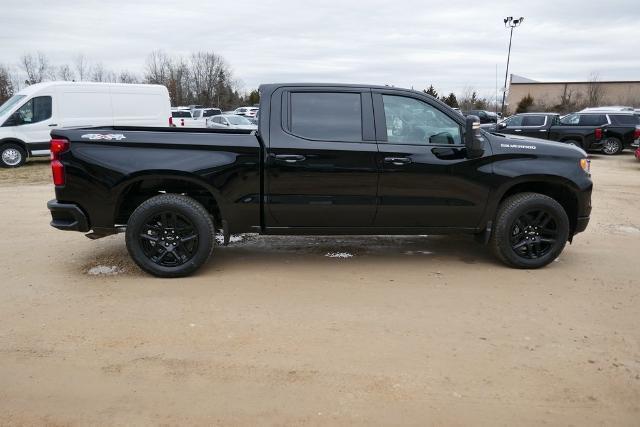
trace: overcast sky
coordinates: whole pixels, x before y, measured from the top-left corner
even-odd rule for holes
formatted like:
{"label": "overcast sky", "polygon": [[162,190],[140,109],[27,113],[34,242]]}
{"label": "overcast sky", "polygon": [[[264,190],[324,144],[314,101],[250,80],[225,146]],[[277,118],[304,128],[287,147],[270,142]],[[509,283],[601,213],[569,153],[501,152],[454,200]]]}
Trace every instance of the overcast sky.
{"label": "overcast sky", "polygon": [[308,1],[302,0],[220,1],[102,0],[62,1],[0,0],[0,63],[12,66],[17,72],[19,59],[24,53],[42,51],[56,64],[70,62],[80,53],[114,71],[125,69],[141,74],[149,51],[159,48],[172,55],[186,55],[196,50],[212,51],[224,57],[246,90],[265,82],[307,81],[385,84],[421,89],[432,83],[441,92],[461,92],[467,87],[474,87],[486,96],[495,92],[497,64],[500,87],[504,76],[509,33],[501,21],[508,15],[525,17],[523,25],[515,30],[510,72],[538,80],[586,80],[591,72],[599,72],[601,79],[640,80],[640,5],[637,0],[606,0],[464,1],[372,0]]}

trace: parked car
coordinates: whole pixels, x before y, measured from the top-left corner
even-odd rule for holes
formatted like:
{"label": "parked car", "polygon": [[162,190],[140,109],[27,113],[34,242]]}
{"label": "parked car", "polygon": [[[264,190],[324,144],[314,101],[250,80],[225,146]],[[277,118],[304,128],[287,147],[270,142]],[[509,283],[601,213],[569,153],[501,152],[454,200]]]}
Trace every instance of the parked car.
{"label": "parked car", "polygon": [[257,116],[259,109],[258,107],[241,107],[234,110],[233,114],[243,116],[253,117]]}
{"label": "parked car", "polygon": [[523,113],[512,116],[499,123],[494,128],[486,130],[496,130],[500,133],[513,134],[552,140],[576,145],[586,150],[601,150],[606,154],[616,154],[624,148],[632,145],[634,141],[640,138],[640,119],[632,113],[626,112],[604,113],[590,113],[575,113],[560,117],[557,113]]}
{"label": "parked car", "polygon": [[218,108],[197,108],[192,110],[192,114],[194,119],[197,120],[207,121],[207,118],[222,114],[222,111]]}
{"label": "parked car", "polygon": [[121,126],[136,126],[167,127],[171,116],[169,95],[165,86],[155,85],[69,82],[46,82],[29,86],[21,90],[0,106],[0,167],[20,167],[29,157],[49,156],[50,130],[62,127]]}
{"label": "parked car", "polygon": [[[490,245],[497,257],[510,267],[537,268],[551,263],[575,235],[585,230],[590,218],[592,184],[586,152],[574,146],[481,131],[476,116],[464,118],[440,101],[417,91],[381,86],[277,84],[260,86],[262,117],[258,133],[244,129],[144,130],[137,128],[64,129],[52,131],[52,168],[56,199],[48,203],[54,228],[87,232],[92,239],[126,230],[126,244],[131,257],[144,270],[156,276],[175,277],[190,275],[206,262],[212,251],[216,229],[221,229],[227,242],[231,233],[252,232],[267,234],[327,235],[346,234],[434,234],[467,233]],[[125,139],[128,143],[113,145],[112,139]]]}
{"label": "parked car", "polygon": [[477,116],[480,120],[480,124],[491,123],[495,123],[498,121],[498,117],[495,112],[488,111],[484,110],[470,110],[462,113],[465,117],[470,115]]}
{"label": "parked car", "polygon": [[257,125],[252,123],[249,119],[243,116],[235,115],[223,115],[225,114],[212,117],[207,121],[207,127],[212,128],[242,129],[257,130]]}
{"label": "parked car", "polygon": [[171,110],[172,119],[171,122],[171,127],[186,128],[206,128],[206,120],[198,120],[193,117],[191,110],[179,108],[175,108]]}
{"label": "parked car", "polygon": [[602,127],[603,131],[602,142],[602,153],[609,155],[614,155],[620,153],[626,148],[630,148],[634,142],[640,138],[640,118],[632,112],[625,111],[609,112],[604,111],[600,112],[591,111],[585,112],[574,113],[563,117],[560,121],[561,125],[574,126],[595,126]]}

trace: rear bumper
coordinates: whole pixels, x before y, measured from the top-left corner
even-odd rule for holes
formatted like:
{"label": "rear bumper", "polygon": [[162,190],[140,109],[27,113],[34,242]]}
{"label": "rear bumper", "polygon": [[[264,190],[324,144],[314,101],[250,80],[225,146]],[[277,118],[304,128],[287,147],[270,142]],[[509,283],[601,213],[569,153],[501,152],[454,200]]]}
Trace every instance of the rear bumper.
{"label": "rear bumper", "polygon": [[87,217],[78,205],[71,203],[62,203],[55,200],[50,200],[47,205],[52,217],[51,226],[60,230],[86,232],[89,232],[89,222]]}

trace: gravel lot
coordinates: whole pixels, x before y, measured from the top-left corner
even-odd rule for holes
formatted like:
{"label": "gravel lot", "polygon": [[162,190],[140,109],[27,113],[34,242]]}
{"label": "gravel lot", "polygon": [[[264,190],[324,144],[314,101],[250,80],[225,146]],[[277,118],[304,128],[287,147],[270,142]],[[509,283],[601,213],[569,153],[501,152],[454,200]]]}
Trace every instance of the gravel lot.
{"label": "gravel lot", "polygon": [[211,262],[195,277],[177,280],[158,280],[141,273],[128,259],[122,235],[94,241],[50,228],[46,201],[53,197],[47,162],[34,162],[19,170],[0,170],[0,217],[4,220],[0,250],[0,425],[116,425],[133,424],[308,425],[331,424],[380,425],[497,425],[506,424],[637,425],[640,417],[640,164],[629,153],[613,158],[594,155],[594,210],[590,226],[548,269],[520,272],[503,267],[469,237],[409,237],[266,238],[239,235],[229,248],[217,248]]}

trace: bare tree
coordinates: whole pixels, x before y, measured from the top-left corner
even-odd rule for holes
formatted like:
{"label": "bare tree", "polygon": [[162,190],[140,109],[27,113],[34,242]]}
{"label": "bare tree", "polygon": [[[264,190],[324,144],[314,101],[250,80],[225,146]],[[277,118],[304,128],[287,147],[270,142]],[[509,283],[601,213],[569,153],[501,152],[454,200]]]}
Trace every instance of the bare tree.
{"label": "bare tree", "polygon": [[60,66],[59,65],[57,75],[58,79],[65,81],[74,81],[75,79],[75,75],[73,71],[68,64],[64,64]]}
{"label": "bare tree", "polygon": [[90,71],[90,65],[87,60],[84,54],[80,54],[76,57],[75,64],[75,68],[78,75],[78,81],[82,81],[89,77]]}
{"label": "bare tree", "polygon": [[26,54],[21,57],[20,65],[25,73],[27,78],[25,82],[26,84],[30,85],[42,82],[52,77],[54,75],[48,59],[41,51],[36,54]]}
{"label": "bare tree", "polygon": [[594,72],[590,75],[587,87],[587,101],[590,107],[599,106],[604,97],[605,93],[603,85],[601,84],[599,74]]}
{"label": "bare tree", "polygon": [[145,75],[145,82],[153,84],[167,84],[172,60],[162,51],[156,50],[147,56]]}
{"label": "bare tree", "polygon": [[91,81],[96,82],[118,82],[118,76],[115,72],[106,69],[102,63],[96,63],[92,69],[91,77]]}
{"label": "bare tree", "polygon": [[14,87],[9,69],[5,65],[0,64],[0,104],[4,103],[8,99],[13,95],[14,91]]}
{"label": "bare tree", "polygon": [[122,70],[118,78],[118,82],[123,83],[139,83],[139,79],[138,76],[126,70]]}

